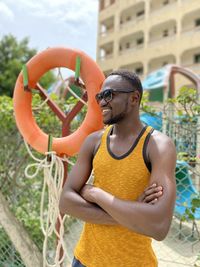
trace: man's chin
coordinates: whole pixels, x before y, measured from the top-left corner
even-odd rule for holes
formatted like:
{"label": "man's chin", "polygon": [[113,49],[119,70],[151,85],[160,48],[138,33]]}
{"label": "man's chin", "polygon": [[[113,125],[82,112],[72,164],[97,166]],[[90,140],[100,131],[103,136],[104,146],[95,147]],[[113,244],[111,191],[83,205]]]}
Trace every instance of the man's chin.
{"label": "man's chin", "polygon": [[112,119],[108,120],[103,120],[104,125],[111,125],[117,123]]}
{"label": "man's chin", "polygon": [[103,120],[104,125],[110,125],[109,121],[105,120]]}
{"label": "man's chin", "polygon": [[118,123],[123,120],[124,116],[118,116],[110,119],[104,120],[103,119],[103,123],[106,125],[112,125]]}

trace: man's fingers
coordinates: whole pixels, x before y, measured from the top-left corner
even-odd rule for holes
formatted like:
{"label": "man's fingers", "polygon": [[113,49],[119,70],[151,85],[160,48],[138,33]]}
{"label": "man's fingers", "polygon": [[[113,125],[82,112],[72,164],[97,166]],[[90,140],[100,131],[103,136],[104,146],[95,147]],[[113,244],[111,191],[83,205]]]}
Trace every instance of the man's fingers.
{"label": "man's fingers", "polygon": [[156,183],[154,183],[146,188],[145,189],[143,193],[139,196],[138,201],[142,202],[146,202],[144,200],[146,196],[148,196],[150,194],[154,193],[154,190],[151,191],[151,189],[153,189],[157,187]]}
{"label": "man's fingers", "polygon": [[163,190],[162,186],[157,186],[155,187],[151,187],[147,188],[144,192],[145,196],[148,196],[155,193],[159,192]]}
{"label": "man's fingers", "polygon": [[159,200],[156,198],[150,202],[149,203],[153,205],[154,204]]}
{"label": "man's fingers", "polygon": [[145,190],[145,191],[151,188],[153,188],[157,187],[156,183],[151,184],[153,185],[148,186]]}
{"label": "man's fingers", "polygon": [[[162,188],[163,190],[162,186],[159,186],[155,183],[153,183],[153,184],[147,187],[144,191],[139,197],[137,200],[140,202],[150,202],[154,199],[160,197],[162,195]],[[160,191],[161,193],[159,193]]]}
{"label": "man's fingers", "polygon": [[160,197],[161,195],[162,197],[162,191],[158,191],[158,192],[153,193],[149,195],[144,198],[143,202],[147,202],[148,203],[155,199]]}

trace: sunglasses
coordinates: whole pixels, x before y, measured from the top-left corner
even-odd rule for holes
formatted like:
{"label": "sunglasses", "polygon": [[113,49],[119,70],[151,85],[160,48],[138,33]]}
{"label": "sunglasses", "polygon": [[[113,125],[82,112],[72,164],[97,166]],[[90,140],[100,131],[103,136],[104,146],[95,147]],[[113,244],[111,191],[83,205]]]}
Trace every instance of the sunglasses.
{"label": "sunglasses", "polygon": [[129,89],[125,90],[121,89],[107,89],[99,93],[97,93],[95,97],[98,104],[99,104],[101,100],[103,100],[107,103],[111,101],[113,98],[113,94],[116,93],[130,93],[136,91],[133,89]]}

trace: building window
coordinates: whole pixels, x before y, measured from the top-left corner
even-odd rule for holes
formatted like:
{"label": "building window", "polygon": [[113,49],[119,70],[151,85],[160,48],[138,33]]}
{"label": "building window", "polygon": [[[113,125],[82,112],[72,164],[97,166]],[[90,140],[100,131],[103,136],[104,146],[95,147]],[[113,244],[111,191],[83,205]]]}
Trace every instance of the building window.
{"label": "building window", "polygon": [[126,18],[126,21],[130,21],[131,19],[130,15],[129,17],[128,15]]}
{"label": "building window", "polygon": [[144,16],[144,10],[142,10],[136,13],[137,18],[138,17],[142,16],[143,14]]}
{"label": "building window", "polygon": [[139,67],[135,69],[136,74],[141,75],[143,74],[143,67]]}
{"label": "building window", "polygon": [[163,5],[165,5],[169,4],[169,0],[164,0],[163,3]]}
{"label": "building window", "polygon": [[100,11],[104,9],[105,5],[105,4],[104,0],[100,0],[100,4],[99,5]]}
{"label": "building window", "polygon": [[138,45],[140,45],[144,43],[144,41],[143,37],[138,39],[137,38],[136,43]]}
{"label": "building window", "polygon": [[194,57],[194,63],[200,63],[200,54],[195,54]]}
{"label": "building window", "polygon": [[167,29],[163,31],[163,37],[167,37],[168,35],[169,34]]}
{"label": "building window", "polygon": [[174,33],[176,34],[177,33],[177,29],[175,24],[174,29]]}
{"label": "building window", "polygon": [[108,7],[110,5],[110,1],[108,0],[104,0],[105,4],[104,2],[104,7]]}
{"label": "building window", "polygon": [[126,48],[129,49],[130,47],[130,43],[128,41],[126,44]]}
{"label": "building window", "polygon": [[200,18],[199,18],[195,20],[195,27],[199,27],[200,25]]}

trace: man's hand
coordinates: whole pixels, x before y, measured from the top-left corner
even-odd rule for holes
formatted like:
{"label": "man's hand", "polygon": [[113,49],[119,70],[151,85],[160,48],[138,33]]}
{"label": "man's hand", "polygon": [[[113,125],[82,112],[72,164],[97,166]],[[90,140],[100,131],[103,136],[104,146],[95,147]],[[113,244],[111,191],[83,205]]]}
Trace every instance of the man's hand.
{"label": "man's hand", "polygon": [[154,183],[155,184],[151,184],[153,185],[147,187],[144,191],[139,197],[137,200],[139,202],[147,203],[151,204],[155,204],[158,200],[158,198],[162,196],[163,192],[163,190],[162,186],[159,186]]}
{"label": "man's hand", "polygon": [[[147,203],[151,204],[155,204],[158,200],[158,198],[162,196],[163,192],[162,190],[163,190],[162,186],[158,186],[155,184],[150,185],[152,186],[147,187],[137,200],[139,202]],[[85,200],[90,202],[95,203],[95,193],[97,189],[99,188],[92,185],[87,184],[85,185],[84,185],[80,193],[80,194]]]}
{"label": "man's hand", "polygon": [[99,189],[98,188],[94,186],[89,184],[85,184],[82,189],[81,188],[80,194],[85,200],[93,203],[94,201],[95,203],[95,191]]}

